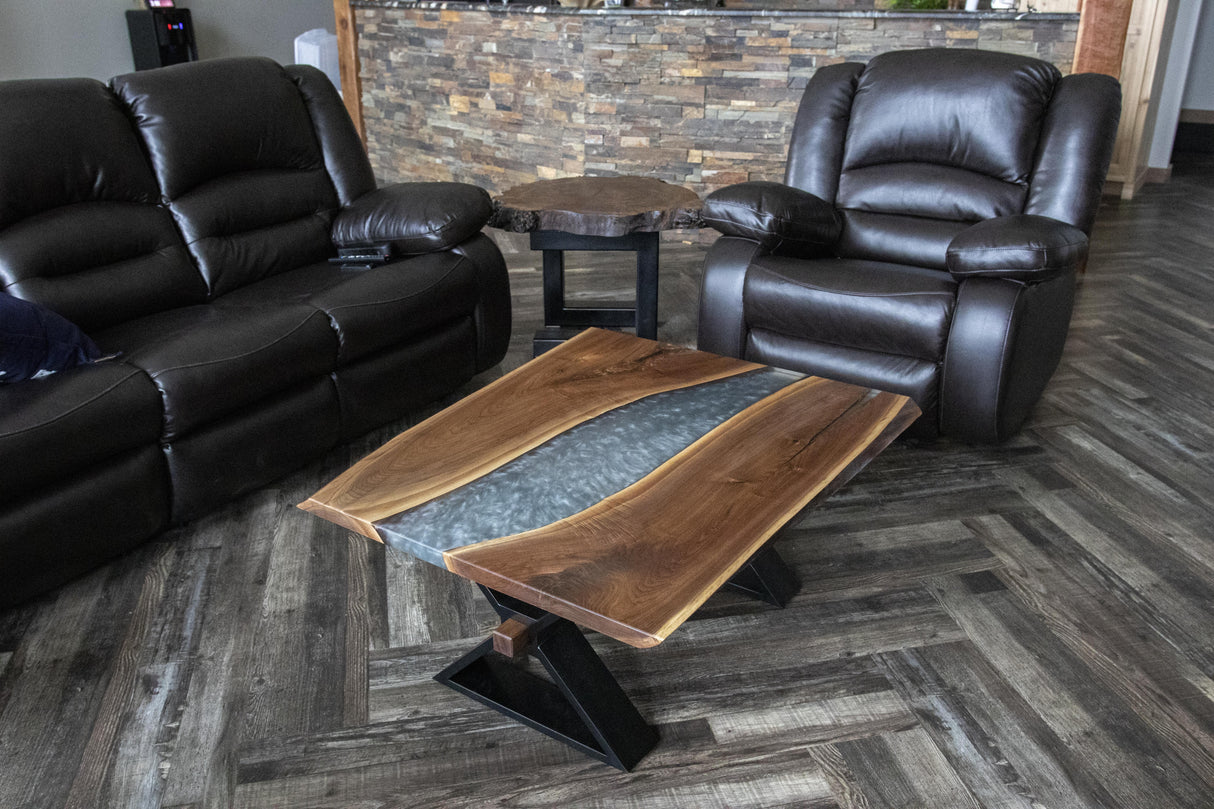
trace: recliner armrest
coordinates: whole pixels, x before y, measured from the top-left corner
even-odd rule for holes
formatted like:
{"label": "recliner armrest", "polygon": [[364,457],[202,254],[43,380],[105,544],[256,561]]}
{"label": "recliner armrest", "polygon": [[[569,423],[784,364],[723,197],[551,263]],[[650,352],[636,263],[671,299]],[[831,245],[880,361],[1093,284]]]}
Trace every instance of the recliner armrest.
{"label": "recliner armrest", "polygon": [[1086,259],[1089,239],[1081,230],[1058,220],[1043,216],[1022,214],[995,218],[976,223],[953,238],[947,250],[947,268],[954,277],[961,278],[978,276],[993,277],[1025,282],[1041,281],[1063,272],[1077,270]]}
{"label": "recliner armrest", "polygon": [[749,239],[758,243],[764,252],[808,258],[827,255],[838,239],[842,228],[842,220],[832,204],[808,192],[776,182],[753,181],[728,186],[711,193],[705,200],[702,215],[705,224],[726,235]]}
{"label": "recliner armrest", "polygon": [[471,184],[449,182],[412,182],[389,185],[367,193],[338,213],[332,227],[332,239],[340,247],[388,243],[399,255],[415,255],[441,251],[459,244],[477,233],[485,226],[492,212],[492,205],[488,192]]}

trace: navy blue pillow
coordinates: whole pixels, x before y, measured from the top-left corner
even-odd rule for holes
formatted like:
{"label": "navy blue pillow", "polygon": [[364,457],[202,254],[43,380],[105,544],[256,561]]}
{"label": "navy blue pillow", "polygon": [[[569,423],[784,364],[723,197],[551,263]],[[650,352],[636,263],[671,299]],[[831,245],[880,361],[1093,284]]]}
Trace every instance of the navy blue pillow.
{"label": "navy blue pillow", "polygon": [[27,380],[42,372],[50,373],[63,370],[98,359],[102,355],[97,345],[74,324],[51,310],[4,293],[0,293],[0,383]]}

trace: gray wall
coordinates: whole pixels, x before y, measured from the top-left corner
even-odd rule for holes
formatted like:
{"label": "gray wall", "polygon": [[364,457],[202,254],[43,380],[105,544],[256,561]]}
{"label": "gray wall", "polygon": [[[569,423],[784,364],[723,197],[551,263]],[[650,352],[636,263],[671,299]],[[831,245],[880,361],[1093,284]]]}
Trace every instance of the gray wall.
{"label": "gray wall", "polygon": [[1175,16],[1170,45],[1161,57],[1166,59],[1164,79],[1158,97],[1156,124],[1150,136],[1149,168],[1166,169],[1170,164],[1186,81],[1192,80],[1191,64],[1202,0],[1174,0],[1173,5]]}
{"label": "gray wall", "polygon": [[[0,79],[86,76],[103,80],[134,70],[124,16],[128,8],[141,8],[143,3],[130,0],[0,0]],[[293,61],[293,41],[296,36],[315,27],[334,31],[332,0],[177,0],[179,5],[191,9],[200,58],[252,55],[267,56],[285,64]]]}
{"label": "gray wall", "polygon": [[1210,0],[1203,0],[1189,72],[1181,107],[1188,110],[1214,111],[1214,7]]}

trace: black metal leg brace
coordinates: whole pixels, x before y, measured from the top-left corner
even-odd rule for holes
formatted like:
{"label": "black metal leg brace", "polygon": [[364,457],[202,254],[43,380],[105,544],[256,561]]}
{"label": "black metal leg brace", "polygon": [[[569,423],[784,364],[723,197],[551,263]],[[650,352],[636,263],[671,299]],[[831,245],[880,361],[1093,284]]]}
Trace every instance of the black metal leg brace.
{"label": "black metal leg brace", "polygon": [[[575,624],[482,585],[481,590],[504,622],[514,618],[528,624],[531,643],[525,652],[541,662],[552,681],[526,670],[511,659],[495,652],[493,639],[486,640],[435,676],[436,680],[493,709],[618,769],[629,771],[657,744],[658,732],[645,721]],[[755,554],[726,585],[782,608],[800,587],[794,573],[770,545]]]}
{"label": "black metal leg brace", "polygon": [[754,555],[725,585],[731,588],[743,592],[752,597],[779,607],[784,607],[801,586],[795,574],[777,553],[773,546],[769,544]]}
{"label": "black metal leg brace", "polygon": [[502,619],[521,618],[529,624],[533,642],[526,652],[541,662],[551,678],[551,682],[522,668],[510,659],[493,651],[493,639],[487,640],[435,676],[436,680],[487,706],[571,746],[589,756],[625,771],[632,769],[658,742],[657,730],[647,724],[575,624],[492,590],[480,587]]}

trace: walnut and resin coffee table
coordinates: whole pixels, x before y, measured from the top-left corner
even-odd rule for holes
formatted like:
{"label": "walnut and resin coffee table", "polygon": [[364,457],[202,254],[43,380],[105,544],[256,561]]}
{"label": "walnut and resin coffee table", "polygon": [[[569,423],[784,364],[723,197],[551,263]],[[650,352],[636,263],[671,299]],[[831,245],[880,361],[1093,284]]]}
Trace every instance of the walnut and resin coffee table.
{"label": "walnut and resin coffee table", "polygon": [[[630,770],[658,740],[576,626],[586,627],[637,647],[657,646],[721,586],[730,585],[781,606],[795,593],[797,581],[768,544],[775,532],[798,513],[844,484],[920,414],[913,402],[901,396],[659,343],[615,332],[591,328],[393,439],[301,504],[301,508],[477,582],[504,622],[491,637],[435,679],[613,766]],[[521,655],[532,655],[547,668],[551,682],[515,664]]]}

